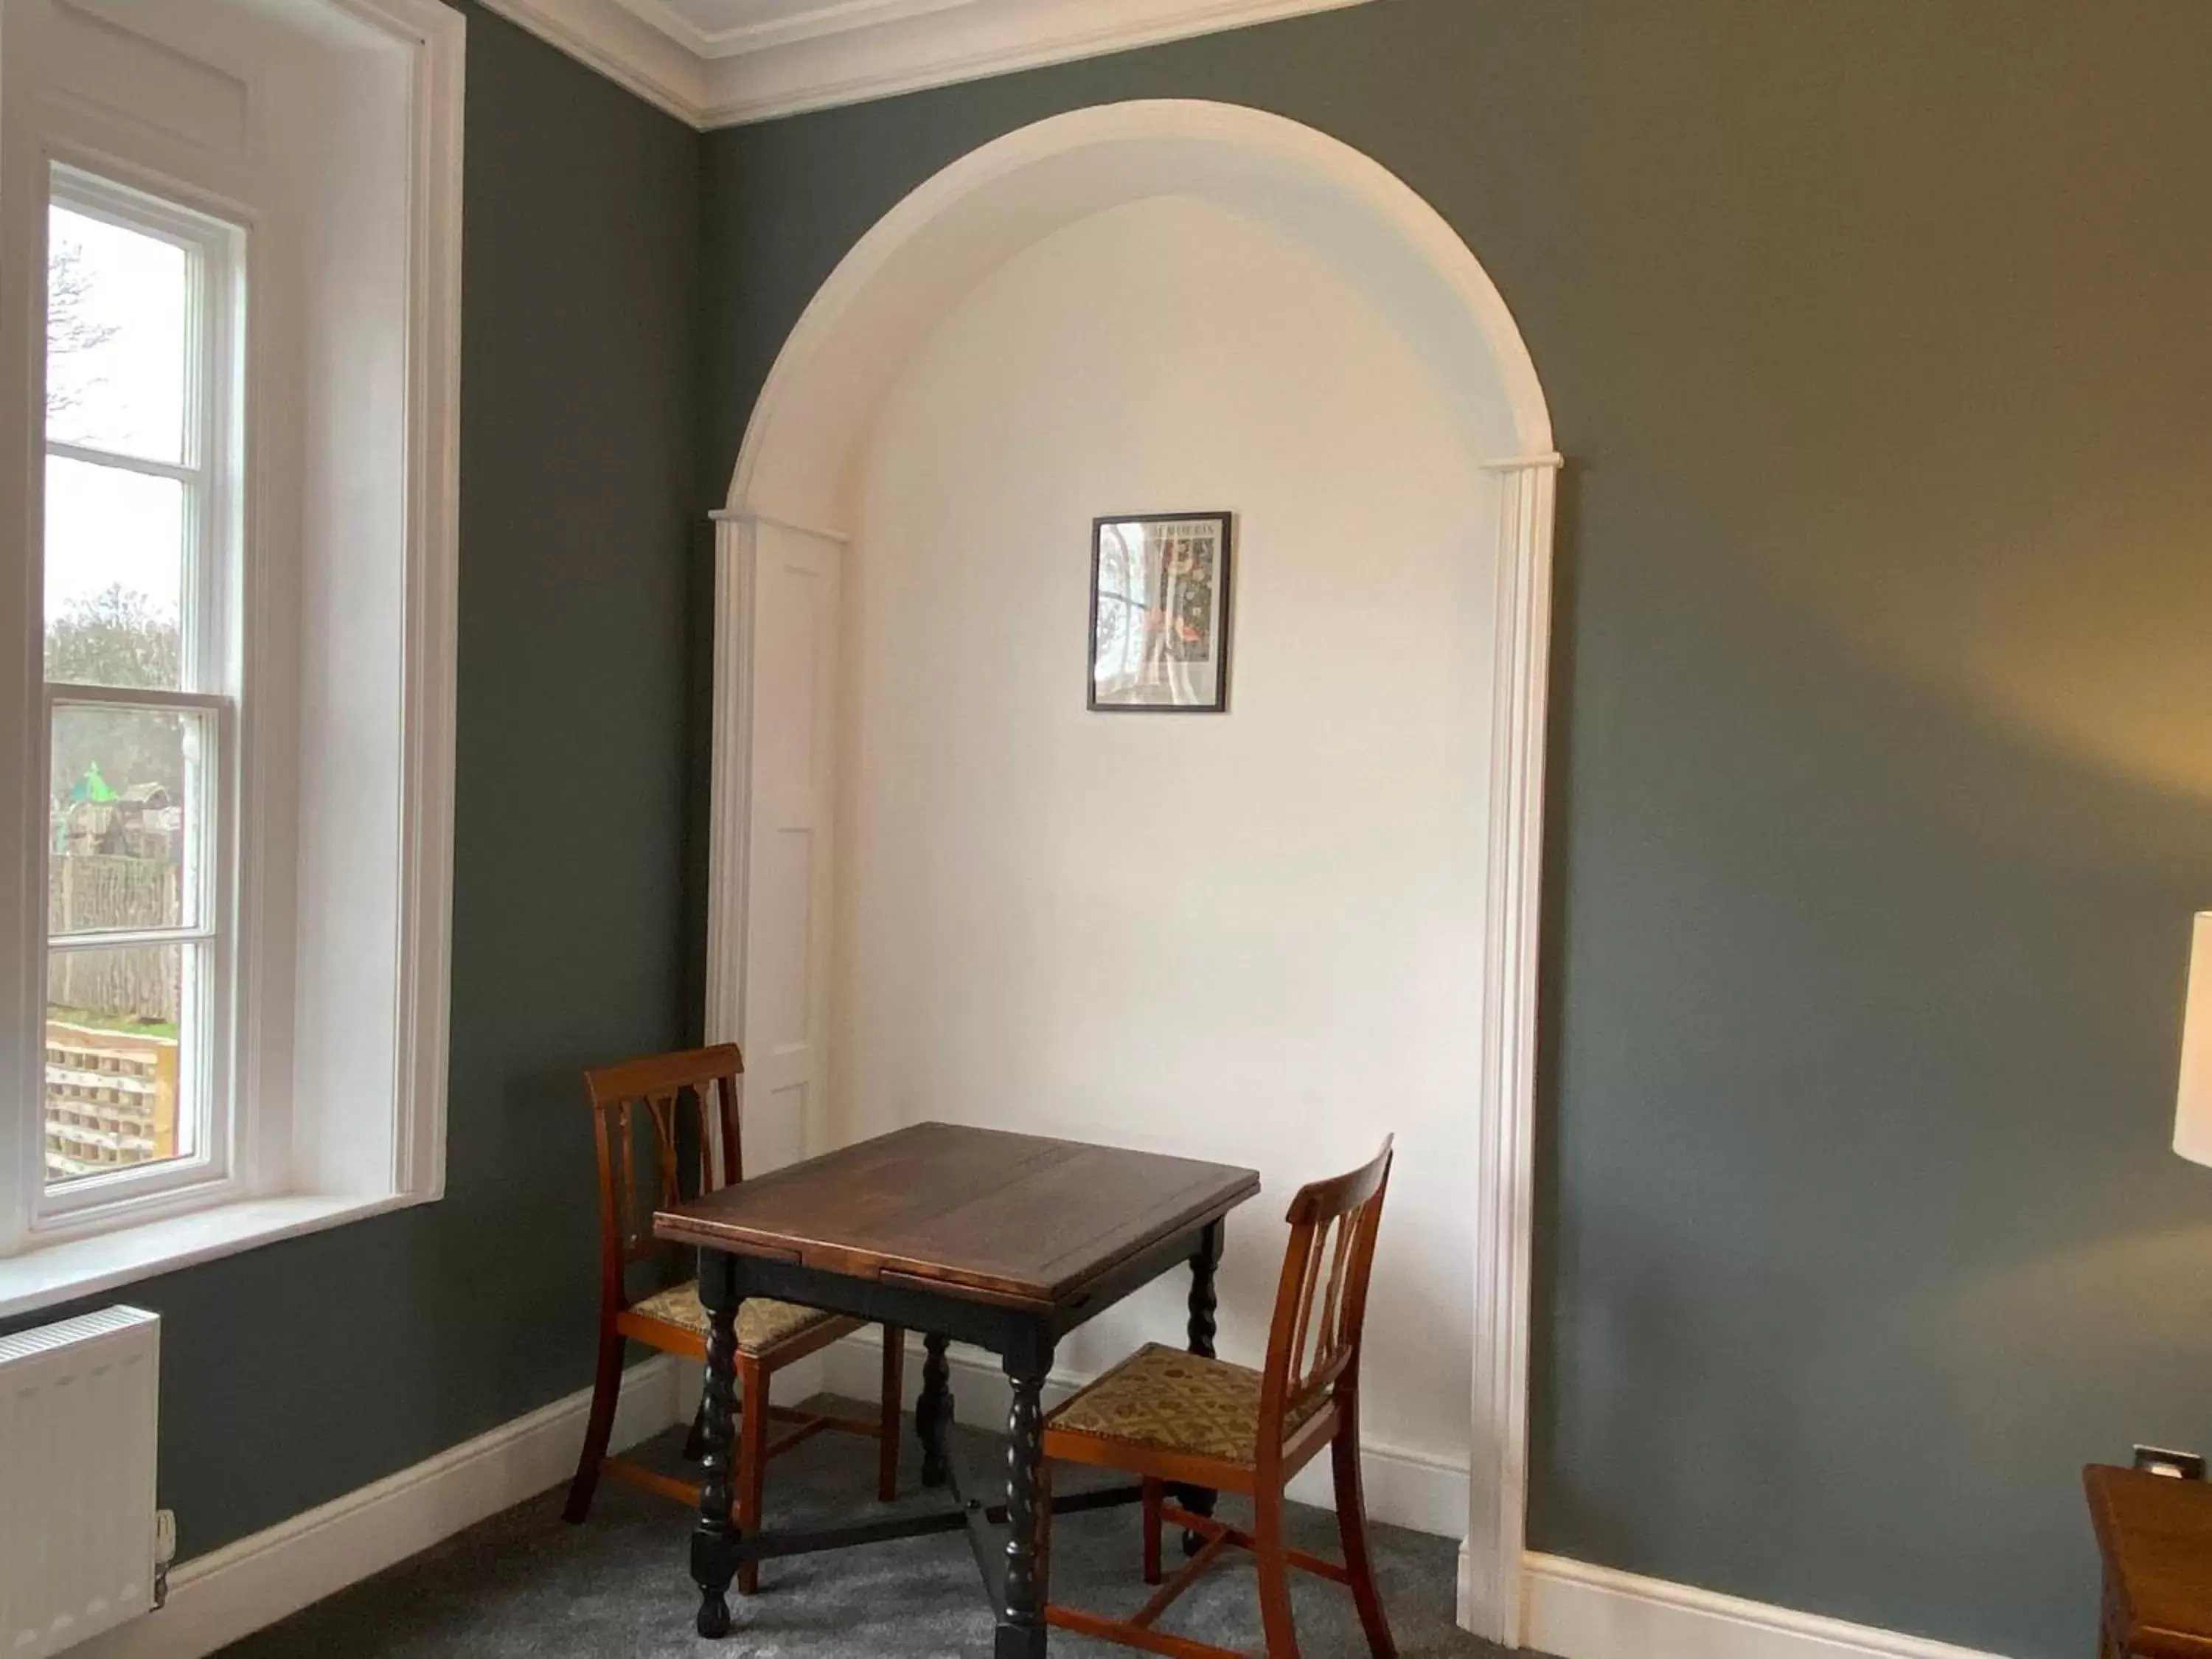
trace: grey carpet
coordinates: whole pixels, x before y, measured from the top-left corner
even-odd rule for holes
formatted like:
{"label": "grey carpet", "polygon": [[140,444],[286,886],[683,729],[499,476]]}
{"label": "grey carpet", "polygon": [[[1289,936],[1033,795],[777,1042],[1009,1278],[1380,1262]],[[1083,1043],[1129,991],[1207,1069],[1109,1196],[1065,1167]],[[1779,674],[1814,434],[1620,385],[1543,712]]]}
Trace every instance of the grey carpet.
{"label": "grey carpet", "polygon": [[[542,1494],[224,1650],[227,1659],[940,1659],[988,1654],[993,1627],[967,1540],[957,1532],[765,1564],[758,1596],[732,1599],[738,1628],[726,1643],[702,1642],[691,1631],[696,1597],[685,1573],[687,1519],[680,1506],[607,1480],[585,1526],[569,1528],[560,1520],[561,1491]],[[1452,1626],[1455,1545],[1444,1540],[1379,1526],[1373,1535],[1380,1590],[1403,1659],[1498,1659],[1501,1652]],[[1132,1507],[1061,1517],[1054,1523],[1054,1598],[1109,1614],[1127,1614],[1143,1603],[1137,1511]],[[872,1502],[874,1446],[854,1437],[825,1434],[793,1450],[773,1464],[767,1487],[771,1525],[824,1524],[883,1511]],[[1232,1551],[1168,1614],[1165,1628],[1256,1654],[1261,1640],[1249,1561]],[[1294,1573],[1297,1625],[1306,1659],[1365,1653],[1348,1591]],[[1334,1516],[1301,1507],[1295,1516],[1299,1542],[1332,1558],[1337,1553]],[[963,1468],[981,1472],[999,1466],[992,1437],[958,1430]],[[918,1492],[918,1454],[908,1432],[899,1508],[941,1504],[943,1498]],[[1054,1632],[1054,1655],[1097,1656],[1132,1651]],[[672,1431],[639,1455],[678,1473],[682,1434]],[[1061,1469],[1061,1490],[1079,1488],[1085,1472]]]}

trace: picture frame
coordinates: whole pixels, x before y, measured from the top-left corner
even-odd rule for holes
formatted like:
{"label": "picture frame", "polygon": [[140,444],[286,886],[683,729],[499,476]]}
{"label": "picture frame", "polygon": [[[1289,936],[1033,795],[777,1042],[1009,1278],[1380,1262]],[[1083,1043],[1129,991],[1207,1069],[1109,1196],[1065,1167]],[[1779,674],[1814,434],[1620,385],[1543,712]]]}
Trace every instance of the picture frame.
{"label": "picture frame", "polygon": [[1093,520],[1087,708],[1098,713],[1218,714],[1226,712],[1230,662],[1233,515],[1225,511],[1112,514]]}

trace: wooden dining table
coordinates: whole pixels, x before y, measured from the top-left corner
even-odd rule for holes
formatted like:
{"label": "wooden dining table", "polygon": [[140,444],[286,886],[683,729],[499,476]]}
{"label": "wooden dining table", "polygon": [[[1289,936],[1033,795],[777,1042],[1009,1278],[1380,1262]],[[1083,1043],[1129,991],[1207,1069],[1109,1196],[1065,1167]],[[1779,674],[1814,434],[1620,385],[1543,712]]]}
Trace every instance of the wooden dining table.
{"label": "wooden dining table", "polygon": [[[732,1629],[727,1590],[741,1564],[964,1528],[997,1619],[994,1659],[1039,1659],[1045,1652],[1048,1514],[1134,1500],[1135,1486],[1047,1499],[1042,1457],[1042,1389],[1060,1338],[1147,1283],[1188,1265],[1188,1349],[1212,1358],[1216,1330],[1216,1279],[1228,1212],[1260,1191],[1256,1171],[1168,1155],[934,1122],[911,1126],[737,1184],[655,1214],[656,1237],[700,1249],[700,1296],[710,1318],[701,1430],[703,1476],[690,1553],[701,1636],[719,1638]],[[766,1297],[924,1333],[925,1361],[916,1419],[925,1486],[950,1486],[951,1506],[804,1532],[739,1531],[732,1517],[737,1310],[747,1297]],[[1003,1502],[988,1504],[952,1454],[947,1344],[957,1340],[996,1353],[1011,1385]]]}

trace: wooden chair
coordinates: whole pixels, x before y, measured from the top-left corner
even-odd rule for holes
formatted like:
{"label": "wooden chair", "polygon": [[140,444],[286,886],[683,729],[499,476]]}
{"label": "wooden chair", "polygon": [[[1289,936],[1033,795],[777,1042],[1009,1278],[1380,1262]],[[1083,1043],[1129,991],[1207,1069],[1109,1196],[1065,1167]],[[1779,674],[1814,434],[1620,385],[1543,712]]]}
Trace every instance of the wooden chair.
{"label": "wooden chair", "polygon": [[[1237,1659],[1231,1650],[1156,1630],[1158,1619],[1232,1544],[1254,1553],[1267,1659],[1297,1659],[1287,1570],[1297,1567],[1350,1587],[1372,1656],[1395,1659],[1395,1650],[1375,1583],[1366,1536],[1357,1431],[1359,1359],[1368,1286],[1392,1153],[1389,1142],[1365,1168],[1302,1188],[1287,1212],[1292,1231],[1280,1279],[1265,1368],[1260,1371],[1152,1344],[1079,1392],[1048,1417],[1042,1437],[1046,1458],[1121,1470],[1143,1480],[1144,1582],[1161,1585],[1162,1526],[1180,1525],[1194,1555],[1134,1617],[1121,1622],[1048,1601],[1048,1624],[1176,1659]],[[1326,1445],[1332,1449],[1342,1565],[1289,1547],[1285,1533],[1285,1483]],[[1255,1519],[1249,1533],[1186,1506],[1190,1489],[1239,1493],[1250,1498]]]}
{"label": "wooden chair", "polygon": [[[601,1471],[696,1508],[699,1488],[607,1454],[628,1340],[703,1362],[708,1322],[694,1279],[632,1300],[628,1270],[642,1261],[676,1261],[677,1250],[652,1238],[650,1206],[640,1210],[637,1108],[642,1107],[652,1133],[653,1191],[664,1206],[742,1180],[738,1083],[744,1062],[736,1045],[720,1046],[635,1060],[586,1073],[596,1130],[602,1239],[602,1285],[598,1369],[585,1443],[564,1512],[571,1523],[586,1519]],[[861,1328],[859,1321],[763,1297],[744,1303],[737,1323],[742,1419],[736,1462],[734,1520],[746,1532],[761,1524],[766,1465],[771,1458],[829,1429],[866,1435],[878,1440],[878,1497],[888,1502],[896,1492],[904,1333],[885,1327],[878,1420],[807,1413],[769,1405],[769,1381],[775,1372]],[[687,1093],[695,1103],[696,1143],[686,1144],[682,1103]],[[757,1589],[757,1567],[747,1566],[738,1576],[741,1594]],[[699,1176],[690,1192],[682,1178],[688,1152]],[[779,1438],[769,1438],[771,1422],[789,1425]],[[699,1455],[696,1424],[685,1456]]]}

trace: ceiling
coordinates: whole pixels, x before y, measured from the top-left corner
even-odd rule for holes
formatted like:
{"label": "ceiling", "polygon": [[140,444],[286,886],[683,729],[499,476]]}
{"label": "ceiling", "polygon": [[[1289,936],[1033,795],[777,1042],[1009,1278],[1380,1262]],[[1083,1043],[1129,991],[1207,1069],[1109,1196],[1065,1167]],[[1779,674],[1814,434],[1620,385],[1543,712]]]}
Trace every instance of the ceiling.
{"label": "ceiling", "polygon": [[483,0],[486,3],[698,128],[726,126],[1352,4],[1365,0]]}

